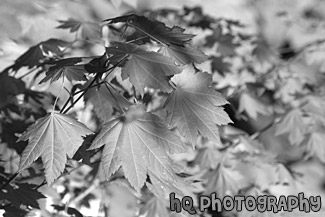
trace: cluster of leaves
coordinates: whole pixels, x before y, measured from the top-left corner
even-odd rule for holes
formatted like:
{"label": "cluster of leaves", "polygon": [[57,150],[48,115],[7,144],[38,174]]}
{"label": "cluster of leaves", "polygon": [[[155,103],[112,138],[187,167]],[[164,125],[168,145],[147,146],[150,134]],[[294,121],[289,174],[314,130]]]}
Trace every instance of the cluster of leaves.
{"label": "cluster of leaves", "polygon": [[[72,42],[50,39],[33,46],[0,74],[2,93],[0,100],[1,118],[0,137],[6,153],[18,154],[19,163],[9,160],[0,162],[1,209],[5,210],[4,216],[23,216],[31,210],[40,208],[36,200],[45,197],[37,190],[47,183],[52,184],[67,179],[69,174],[85,165],[92,169],[80,180],[87,180],[87,194],[77,195],[73,205],[82,206],[81,198],[91,194],[89,189],[97,188],[97,175],[107,182],[123,180],[129,190],[139,197],[141,202],[138,214],[146,216],[167,216],[172,214],[167,211],[169,193],[174,192],[180,197],[187,195],[195,197],[200,194],[217,193],[219,197],[238,194],[251,195],[271,194],[270,185],[294,185],[296,178],[289,165],[275,153],[271,153],[259,137],[273,127],[276,135],[285,135],[291,146],[301,149],[303,154],[296,161],[314,157],[325,163],[325,150],[322,144],[325,134],[323,84],[323,75],[320,71],[308,76],[297,69],[297,62],[315,43],[305,46],[290,60],[283,60],[255,36],[244,34],[245,26],[236,21],[225,19],[215,19],[204,14],[200,8],[185,8],[181,11],[163,10],[144,12],[145,16],[133,14],[105,20],[104,26],[109,29],[108,42],[102,55],[93,57],[71,57],[69,52],[91,41],[101,41],[101,25],[72,19],[61,21],[58,27],[77,33],[77,39]],[[246,133],[246,129],[234,130],[240,120],[253,123],[261,116],[269,117],[269,122],[265,127]],[[60,91],[54,96],[47,92],[39,92],[32,88],[34,81],[51,84],[60,83]],[[77,121],[75,115],[90,108],[93,112],[91,121],[97,126],[90,129],[89,123]],[[80,212],[66,204],[57,204],[53,207],[58,213],[65,212],[70,215],[83,216]],[[195,44],[191,31],[205,35],[204,39]],[[233,122],[222,107],[227,106],[233,109]],[[60,92],[65,89],[70,96],[62,104]],[[248,44],[252,48],[246,53],[240,53],[240,48]],[[80,112],[75,106],[83,99],[86,104]],[[257,213],[242,212],[237,216],[261,216]],[[167,23],[175,23],[187,27],[187,31],[179,26],[172,26]],[[266,69],[260,69],[259,64],[270,63]],[[25,69],[30,69],[20,77],[16,75]],[[195,153],[190,157],[182,157],[190,152]],[[24,195],[18,199],[12,195]],[[68,188],[62,197],[69,191],[76,192]],[[323,44],[324,39],[315,44]],[[78,191],[84,191],[84,185]],[[38,179],[45,174],[45,179]]]}

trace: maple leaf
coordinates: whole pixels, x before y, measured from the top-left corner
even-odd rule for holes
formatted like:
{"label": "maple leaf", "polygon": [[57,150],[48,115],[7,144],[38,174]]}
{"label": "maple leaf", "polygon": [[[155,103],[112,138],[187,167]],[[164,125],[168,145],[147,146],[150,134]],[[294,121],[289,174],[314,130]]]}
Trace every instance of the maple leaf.
{"label": "maple leaf", "polygon": [[18,141],[24,141],[29,140],[27,147],[24,150],[21,157],[19,168],[19,172],[30,166],[40,155],[45,167],[45,171],[46,179],[49,184],[63,172],[68,155],[71,159],[83,142],[82,136],[92,133],[87,127],[73,118],[69,115],[62,114],[55,112],[53,112],[38,120],[25,131],[19,139]]}
{"label": "maple leaf", "polygon": [[194,67],[188,67],[184,69],[182,73],[173,77],[172,80],[176,87],[167,99],[164,106],[167,112],[167,121],[171,126],[176,126],[182,135],[183,136],[194,145],[197,141],[198,133],[205,137],[209,138],[211,140],[220,144],[220,139],[217,125],[223,125],[232,122],[226,112],[220,106],[229,102],[211,87],[212,75],[200,72],[195,72]]}
{"label": "maple leaf", "polygon": [[40,209],[39,205],[37,201],[37,200],[42,198],[46,198],[43,194],[36,190],[35,189],[36,185],[34,185],[26,183],[18,183],[14,189],[11,185],[10,187],[10,185],[6,187],[6,192],[0,191],[0,194],[1,198],[4,198],[12,202],[15,207],[19,207],[23,204],[27,206],[30,206],[34,208]]}
{"label": "maple leaf", "polygon": [[216,41],[218,43],[217,52],[221,54],[223,56],[232,56],[236,54],[235,48],[236,49],[239,45],[238,43],[234,42],[235,36],[229,33],[224,34],[223,35],[221,26],[218,26],[215,30],[214,28],[213,34],[206,37],[206,43],[205,45],[212,48]]}
{"label": "maple leaf", "polygon": [[207,147],[199,149],[197,155],[195,159],[196,164],[200,166],[200,168],[205,169],[207,168],[216,169],[220,163],[222,159],[222,152],[218,151],[219,150],[215,148],[215,146],[211,147]]}
{"label": "maple leaf", "polygon": [[81,34],[82,38],[86,39],[95,40],[100,40],[102,35],[102,30],[100,25],[96,23],[89,22],[85,22],[83,23],[82,24],[82,29]]}
{"label": "maple leaf", "polygon": [[75,32],[81,29],[81,37],[85,39],[89,39],[100,40],[101,38],[101,28],[99,24],[91,22],[81,22],[72,18],[67,19],[69,20],[63,21],[58,21],[62,24],[56,27],[57,28],[66,29],[70,29],[70,33]]}
{"label": "maple leaf", "polygon": [[24,209],[18,208],[14,206],[8,206],[4,208],[5,212],[3,215],[3,217],[25,217],[28,213],[29,212]]}
{"label": "maple leaf", "polygon": [[227,62],[225,62],[223,57],[219,56],[218,57],[216,56],[212,56],[211,61],[212,59],[211,66],[212,71],[216,71],[220,74],[223,75],[227,72],[231,72],[230,71],[231,64]]}
{"label": "maple leaf", "polygon": [[106,48],[106,53],[113,56],[109,59],[114,62],[116,61],[118,62],[122,61],[126,58],[128,58],[126,63],[122,69],[122,78],[124,79],[129,78],[130,81],[135,87],[139,92],[142,96],[144,93],[144,88],[147,87],[156,89],[160,89],[161,91],[170,92],[172,87],[169,85],[167,76],[173,75],[181,72],[180,70],[171,59],[155,52],[149,52],[136,45],[122,43],[118,42],[114,42],[111,47]]}
{"label": "maple leaf", "polygon": [[275,135],[288,134],[290,143],[294,145],[298,145],[303,141],[305,137],[304,135],[307,128],[307,127],[304,123],[303,114],[301,110],[299,109],[293,109],[287,113],[279,124],[277,124],[276,128]]}
{"label": "maple leaf", "polygon": [[246,186],[246,182],[247,182],[244,176],[238,171],[235,168],[231,167],[226,167],[225,165],[221,164],[220,164],[216,170],[212,170],[207,173],[205,179],[207,181],[206,186],[206,190],[204,194],[208,195],[214,192],[216,192],[219,198],[223,199],[222,198],[227,195],[231,195],[232,196],[238,193],[239,190]]}
{"label": "maple leaf", "polygon": [[258,115],[259,114],[268,115],[271,113],[270,108],[269,108],[261,102],[259,101],[250,94],[248,93],[242,93],[239,100],[239,105],[238,112],[240,113],[245,111],[248,115],[250,117],[254,119],[256,119]]}
{"label": "maple leaf", "polygon": [[61,48],[66,48],[69,44],[69,43],[65,41],[57,39],[50,39],[48,40],[40,43],[31,47],[16,60],[15,63],[12,68],[15,71],[19,70],[22,67],[26,66],[29,68],[33,68],[31,67],[38,66],[48,55],[53,54],[57,56],[62,56],[63,54]]}
{"label": "maple leaf", "polygon": [[168,45],[172,45],[183,46],[191,40],[195,36],[191,34],[187,34],[183,33],[185,30],[179,27],[175,26],[171,28],[166,26],[164,23],[157,21],[153,21],[143,16],[140,16],[133,14],[129,15],[123,16],[105,20],[111,24],[113,23],[117,23],[121,22],[126,23],[131,26],[147,35],[152,39],[159,43]]}
{"label": "maple leaf", "polygon": [[208,58],[208,56],[204,54],[201,50],[191,47],[183,47],[171,45],[172,46],[163,46],[160,50],[164,55],[169,57],[175,60],[176,63],[180,65],[183,65],[191,63],[201,63],[207,60]]}
{"label": "maple leaf", "polygon": [[68,18],[70,19],[63,21],[65,20],[60,20],[58,21],[62,24],[56,27],[57,28],[66,29],[70,29],[71,34],[73,32],[79,31],[77,30],[81,27],[82,23],[82,22],[79,21],[72,18]]}
{"label": "maple leaf", "polygon": [[138,191],[144,184],[146,180],[148,171],[153,171],[160,176],[173,179],[174,173],[171,165],[171,161],[167,154],[170,153],[179,153],[184,150],[183,145],[178,137],[166,127],[163,121],[155,115],[144,111],[143,106],[131,106],[125,115],[123,115],[106,123],[94,140],[89,149],[95,149],[105,145],[103,151],[101,161],[103,165],[106,178],[108,178],[122,165],[125,176],[133,187]]}
{"label": "maple leaf", "polygon": [[325,163],[325,150],[324,146],[325,136],[325,132],[323,131],[318,130],[314,132],[313,132],[307,136],[307,147],[306,147],[309,156],[313,156],[317,158],[323,163]]}
{"label": "maple leaf", "polygon": [[86,101],[91,103],[92,104],[96,114],[103,122],[110,120],[113,114],[113,108],[114,108],[121,112],[126,109],[130,107],[132,104],[126,99],[110,85],[105,85],[107,86],[102,86],[99,88],[92,88],[88,90],[84,96],[85,100]]}
{"label": "maple leaf", "polygon": [[51,81],[51,83],[59,79],[64,75],[69,81],[83,81],[87,80],[84,74],[85,74],[86,70],[83,64],[76,65],[77,63],[82,62],[82,58],[68,58],[63,60],[47,62],[47,64],[53,64],[46,73],[46,77],[41,80],[40,83],[41,83],[45,82],[49,80]]}
{"label": "maple leaf", "polygon": [[150,198],[146,199],[143,206],[140,209],[140,214],[141,216],[154,217],[152,216],[159,217],[166,217],[170,216],[169,211],[168,213],[167,206],[160,199],[153,195]]}

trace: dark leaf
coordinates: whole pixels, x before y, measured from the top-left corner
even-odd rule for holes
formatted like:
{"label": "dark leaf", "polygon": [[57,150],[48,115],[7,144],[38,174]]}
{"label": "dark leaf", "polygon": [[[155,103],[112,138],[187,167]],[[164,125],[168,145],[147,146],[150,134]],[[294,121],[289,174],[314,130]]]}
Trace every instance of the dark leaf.
{"label": "dark leaf", "polygon": [[144,33],[157,42],[168,45],[172,45],[183,46],[191,40],[195,36],[191,34],[185,34],[183,29],[179,27],[175,26],[171,28],[166,26],[164,23],[157,21],[153,21],[143,16],[140,16],[133,14],[129,15],[114,18],[105,20],[110,22],[108,23],[117,23],[122,22],[127,24]]}
{"label": "dark leaf", "polygon": [[36,66],[39,66],[40,63],[45,60],[45,58],[52,54],[52,55],[57,56],[62,56],[63,54],[62,50],[61,49],[66,47],[70,44],[69,43],[65,41],[57,39],[50,39],[48,40],[40,43],[36,45],[31,47],[15,61],[15,63],[12,68],[15,71],[19,70],[22,67],[27,66],[28,68],[32,68]]}
{"label": "dark leaf", "polygon": [[31,184],[23,183],[18,183],[14,189],[11,185],[10,187],[10,185],[5,188],[6,192],[0,191],[0,194],[1,198],[4,198],[11,202],[14,206],[18,208],[21,204],[28,206],[39,209],[40,208],[38,203],[37,200],[45,197],[43,194],[36,190],[35,189],[36,186]]}
{"label": "dark leaf", "polygon": [[82,62],[82,58],[69,58],[65,59],[53,62],[48,62],[49,64],[53,64],[46,73],[46,77],[40,81],[40,83],[45,82],[49,80],[51,81],[51,83],[59,79],[64,76],[70,81],[83,81],[87,80],[84,74],[85,74],[86,70],[84,65],[82,64],[76,65],[80,62]]}
{"label": "dark leaf", "polygon": [[114,42],[111,47],[106,48],[107,54],[111,55],[110,60],[115,62],[119,62],[126,58],[128,59],[126,63],[122,69],[122,78],[124,79],[129,78],[130,81],[140,93],[142,96],[144,93],[144,88],[147,87],[156,89],[160,89],[161,91],[170,92],[172,89],[168,82],[168,76],[180,73],[180,69],[175,65],[174,61],[158,53],[154,52],[150,52],[143,49],[139,46],[135,45],[122,43],[118,42]]}
{"label": "dark leaf", "polygon": [[7,105],[8,103],[13,102],[14,97],[19,94],[24,93],[25,89],[25,84],[23,81],[10,76],[6,73],[0,73],[0,108],[1,108]]}
{"label": "dark leaf", "polygon": [[206,44],[204,44],[208,47],[213,47],[216,42],[218,43],[217,48],[217,52],[218,52],[223,56],[232,56],[236,54],[236,53],[235,49],[240,45],[236,42],[234,42],[235,36],[229,33],[224,34],[222,33],[222,29],[219,25],[214,31],[213,34],[206,37]]}
{"label": "dark leaf", "polygon": [[9,207],[4,208],[5,212],[3,215],[3,217],[24,217],[26,216],[28,212],[25,210],[12,206],[7,206]]}
{"label": "dark leaf", "polygon": [[223,57],[220,56],[216,57],[218,56],[213,56],[212,59],[211,65],[212,71],[216,71],[220,74],[223,75],[227,72],[231,72],[230,71],[231,64],[227,62],[225,62]]}

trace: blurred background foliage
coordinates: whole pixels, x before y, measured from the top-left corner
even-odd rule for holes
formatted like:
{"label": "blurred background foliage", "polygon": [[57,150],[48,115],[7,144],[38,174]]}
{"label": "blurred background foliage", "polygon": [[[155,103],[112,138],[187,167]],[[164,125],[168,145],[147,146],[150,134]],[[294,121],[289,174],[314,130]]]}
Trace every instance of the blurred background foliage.
{"label": "blurred background foliage", "polygon": [[[285,123],[291,123],[275,129],[274,124],[278,117],[273,113],[280,113],[287,107],[299,107],[295,97],[306,94],[304,87],[319,88],[319,97],[324,101],[325,43],[325,1],[319,0],[300,1],[296,0],[217,0],[91,0],[58,0],[54,1],[40,0],[1,0],[0,5],[0,71],[10,65],[24,52],[30,47],[49,38],[56,38],[68,41],[73,41],[77,35],[64,29],[58,29],[60,22],[70,18],[87,23],[96,23],[97,27],[91,26],[92,30],[101,32],[99,37],[91,31],[82,30],[82,37],[95,39],[90,44],[86,43],[79,48],[72,51],[71,56],[97,56],[103,53],[109,30],[102,25],[101,20],[122,15],[128,12],[135,12],[139,14],[158,11],[162,9],[171,9],[167,16],[160,16],[161,20],[169,26],[177,24],[185,27],[187,32],[197,34],[193,44],[202,48],[205,53],[214,56],[209,61],[200,65],[201,70],[219,72],[214,75],[215,87],[227,97],[234,107],[232,116],[244,121],[235,122],[234,128],[225,128],[230,136],[237,130],[244,131],[257,138],[282,162],[299,177],[294,189],[291,185],[268,185],[269,192],[275,195],[288,195],[303,191],[308,195],[321,195],[324,202],[325,173],[323,164],[325,160],[324,135],[316,137],[317,148],[308,154],[316,156],[316,160],[301,161],[305,149],[292,145],[302,133],[297,125],[297,115]],[[109,216],[132,216],[143,211],[139,209],[138,201],[145,201],[147,206],[153,206],[159,211],[159,203],[151,198],[141,198],[127,184],[115,177],[116,181],[104,184],[98,180],[92,178],[94,171],[88,166],[72,161],[68,168],[71,172],[57,180],[51,187],[43,186],[39,189],[47,198],[38,200],[40,208],[33,211],[35,216],[65,216],[63,210],[78,217],[79,212],[86,216],[102,216],[104,212]],[[19,150],[13,149],[2,142],[0,153],[7,153],[2,155],[1,167],[8,173],[13,173],[18,169]],[[79,119],[92,129],[96,129],[97,125],[91,118],[90,111],[86,109],[78,112]],[[35,89],[41,91],[48,90],[56,96],[60,84],[53,83],[50,88],[47,84],[37,85],[33,83]],[[210,16],[224,23],[222,29],[214,28],[209,29],[209,19],[202,16]],[[184,20],[177,20],[176,12],[186,13],[190,8],[193,13]],[[241,175],[224,170],[225,175],[240,179]],[[260,81],[264,87],[275,92],[271,99],[261,86]],[[37,184],[42,181],[42,177],[35,176],[31,182]],[[324,110],[317,100],[317,106],[308,108],[316,110]],[[247,144],[253,143],[241,136],[240,143]],[[287,168],[278,167],[278,174],[283,175]],[[242,173],[256,173],[243,166]],[[189,159],[194,158],[189,154],[180,158]],[[215,184],[213,176],[209,176],[211,185]],[[61,103],[65,101],[69,94],[60,98]],[[287,127],[295,128],[295,132],[288,132]],[[317,213],[305,216],[325,216]],[[218,187],[229,187],[229,182]],[[264,176],[260,182],[269,182]],[[7,130],[6,125],[1,125],[2,130]],[[311,98],[307,106],[314,102]],[[262,74],[267,75],[258,81]],[[227,25],[234,25],[229,28],[223,27]],[[239,216],[251,216],[247,213]],[[196,19],[203,23],[195,23]],[[20,128],[25,129],[26,123]],[[253,37],[255,43],[250,43]],[[217,49],[215,42],[219,42]],[[70,207],[67,211],[66,203]],[[257,91],[264,90],[262,94]]]}

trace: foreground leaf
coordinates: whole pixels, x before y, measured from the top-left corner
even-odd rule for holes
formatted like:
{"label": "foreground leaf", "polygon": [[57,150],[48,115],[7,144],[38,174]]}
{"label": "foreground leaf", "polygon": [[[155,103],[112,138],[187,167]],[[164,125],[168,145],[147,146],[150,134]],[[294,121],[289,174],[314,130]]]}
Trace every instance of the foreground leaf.
{"label": "foreground leaf", "polygon": [[22,154],[19,167],[19,172],[30,166],[39,156],[41,156],[45,169],[46,180],[50,185],[63,171],[68,157],[72,158],[74,154],[84,141],[82,137],[92,133],[87,127],[70,116],[68,115],[53,112],[38,120],[32,125],[23,134],[18,141],[24,141],[29,140],[29,142]]}
{"label": "foreground leaf", "polygon": [[108,23],[117,23],[121,22],[126,23],[141,32],[147,35],[152,39],[159,43],[170,45],[184,46],[184,44],[188,43],[195,35],[189,34],[185,34],[183,29],[179,27],[175,26],[171,28],[166,26],[164,23],[155,20],[155,21],[149,19],[143,16],[139,16],[134,14],[118,17],[111,19],[105,20],[110,22]]}
{"label": "foreground leaf", "polygon": [[167,122],[173,126],[177,126],[181,134],[194,145],[196,143],[199,133],[203,136],[208,138],[211,140],[220,144],[220,139],[217,125],[223,125],[231,122],[231,121],[228,115],[220,106],[229,102],[211,87],[212,77],[210,74],[199,72],[195,73],[194,67],[188,67],[180,74],[173,77],[172,82],[176,85],[176,89],[169,96],[165,103],[165,108],[167,111]]}
{"label": "foreground leaf", "polygon": [[31,47],[16,60],[15,63],[12,68],[15,71],[19,70],[21,67],[25,67],[31,68],[35,66],[38,66],[44,59],[50,55],[58,56],[62,56],[63,54],[62,48],[68,47],[69,43],[65,41],[57,39],[50,39],[48,40],[40,43],[36,45]]}
{"label": "foreground leaf", "polygon": [[170,92],[171,88],[168,82],[167,76],[173,75],[179,73],[180,73],[180,69],[175,65],[174,61],[162,55],[155,52],[150,52],[143,49],[139,46],[117,42],[113,42],[111,47],[106,48],[106,53],[112,55],[111,60],[119,62],[124,60],[126,58],[128,59],[126,63],[122,69],[122,78],[124,79],[129,78],[130,81],[140,93],[142,96],[144,93],[144,88],[147,87],[161,90],[166,92]]}
{"label": "foreground leaf", "polygon": [[85,76],[86,70],[83,64],[76,65],[81,62],[82,62],[82,58],[68,58],[66,59],[65,59],[53,62],[49,62],[49,64],[53,64],[46,73],[46,77],[40,81],[40,83],[45,82],[49,80],[53,82],[59,79],[64,76],[70,81],[83,81],[87,80]]}
{"label": "foreground leaf", "polygon": [[106,178],[109,178],[121,165],[127,179],[138,192],[145,183],[148,171],[152,171],[161,176],[168,178],[173,179],[174,173],[171,165],[171,161],[167,154],[170,153],[178,153],[183,151],[183,146],[179,138],[171,131],[167,129],[162,120],[150,113],[145,112],[142,107],[132,106],[126,114],[106,123],[91,145],[90,149],[95,149],[105,145],[102,155],[102,162]]}

